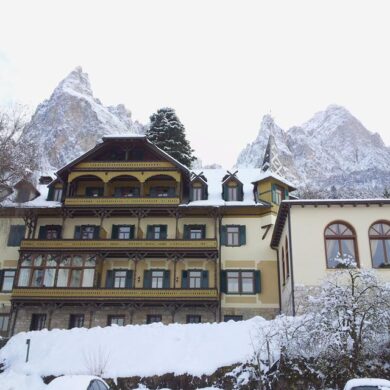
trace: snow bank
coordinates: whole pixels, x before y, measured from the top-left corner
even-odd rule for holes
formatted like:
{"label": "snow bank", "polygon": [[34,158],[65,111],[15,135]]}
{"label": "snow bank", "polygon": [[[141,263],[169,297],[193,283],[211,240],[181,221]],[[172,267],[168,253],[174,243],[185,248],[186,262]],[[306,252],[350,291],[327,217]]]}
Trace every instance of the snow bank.
{"label": "snow bank", "polygon": [[[160,323],[145,325],[112,326],[103,328],[82,329],[63,330],[55,329],[21,333],[14,336],[0,352],[0,361],[4,362],[7,373],[11,370],[21,374],[44,376],[54,375],[75,374],[101,375],[109,378],[136,376],[148,376],[172,373],[179,375],[186,373],[193,375],[211,374],[220,367],[246,361],[253,353],[252,343],[261,326],[265,326],[269,323],[259,316],[249,320],[239,322],[192,324],[185,325],[177,324],[164,325]],[[27,339],[31,339],[31,345],[29,362],[25,364]]]}

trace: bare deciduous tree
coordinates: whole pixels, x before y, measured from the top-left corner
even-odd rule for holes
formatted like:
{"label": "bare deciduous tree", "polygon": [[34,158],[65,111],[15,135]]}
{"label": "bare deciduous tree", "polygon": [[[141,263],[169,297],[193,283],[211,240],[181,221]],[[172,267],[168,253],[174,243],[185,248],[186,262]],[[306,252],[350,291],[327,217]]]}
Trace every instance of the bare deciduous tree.
{"label": "bare deciduous tree", "polygon": [[25,139],[20,142],[20,137],[29,117],[26,106],[15,104],[6,108],[0,108],[0,184],[13,184],[16,180],[27,177],[38,167],[37,150],[36,146],[31,142]]}

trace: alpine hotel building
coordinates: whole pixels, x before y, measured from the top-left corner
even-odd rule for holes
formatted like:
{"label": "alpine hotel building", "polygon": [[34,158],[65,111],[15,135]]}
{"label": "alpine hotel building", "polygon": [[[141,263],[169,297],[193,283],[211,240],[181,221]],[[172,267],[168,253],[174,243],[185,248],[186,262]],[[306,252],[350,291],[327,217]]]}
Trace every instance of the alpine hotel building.
{"label": "alpine hotel building", "polygon": [[336,268],[333,258],[338,254],[355,256],[358,266],[375,268],[386,280],[390,280],[390,221],[389,200],[344,201],[301,201],[288,199],[294,187],[277,172],[270,139],[263,169],[246,169],[235,172],[216,170],[191,171],[142,136],[121,137],[109,136],[91,150],[58,171],[56,180],[43,176],[37,189],[22,181],[3,200],[0,210],[0,335],[6,336],[27,330],[136,324],[159,322],[190,323],[247,319],[255,315],[271,318],[280,312],[295,314],[295,302],[303,285],[318,285],[321,278]]}

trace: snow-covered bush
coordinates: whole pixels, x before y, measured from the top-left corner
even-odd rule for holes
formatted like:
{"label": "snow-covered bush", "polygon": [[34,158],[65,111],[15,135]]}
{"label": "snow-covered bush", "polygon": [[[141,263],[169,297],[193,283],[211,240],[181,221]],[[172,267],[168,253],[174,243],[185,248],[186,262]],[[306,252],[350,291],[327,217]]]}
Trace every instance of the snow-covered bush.
{"label": "snow-covered bush", "polygon": [[268,384],[276,377],[279,383],[284,379],[288,383],[306,380],[306,387],[308,382],[316,386],[341,386],[348,378],[383,373],[390,368],[385,364],[390,355],[390,286],[380,281],[373,271],[357,269],[346,263],[347,268],[335,271],[312,296],[307,295],[303,315],[295,318],[280,316],[268,326],[260,330],[253,360],[258,370],[258,379],[263,384]]}

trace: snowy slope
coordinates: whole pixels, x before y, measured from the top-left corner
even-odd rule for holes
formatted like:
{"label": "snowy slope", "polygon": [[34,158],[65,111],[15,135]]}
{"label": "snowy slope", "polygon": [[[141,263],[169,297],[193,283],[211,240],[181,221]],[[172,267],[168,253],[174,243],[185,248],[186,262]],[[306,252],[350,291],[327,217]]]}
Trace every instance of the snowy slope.
{"label": "snowy slope", "polygon": [[132,120],[130,112],[122,105],[105,107],[93,94],[89,80],[88,75],[82,71],[80,66],[69,74],[55,89],[50,97],[38,106],[30,122],[23,131],[22,138],[32,139],[38,146],[42,157],[41,166],[41,171],[48,171],[58,169],[94,146],[103,135],[116,134],[144,133],[144,127],[139,123]]}
{"label": "snowy slope", "polygon": [[329,195],[331,187],[335,186],[338,194],[346,197],[353,196],[359,197],[368,196],[381,197],[384,187],[390,187],[390,148],[385,146],[379,134],[370,132],[350,113],[343,107],[331,105],[324,111],[317,113],[307,122],[300,126],[293,127],[286,131],[277,126],[269,116],[264,117],[258,136],[252,144],[248,144],[240,154],[236,166],[241,167],[260,167],[269,135],[273,132],[281,161],[288,169],[288,179],[292,180],[300,187],[306,187],[320,190]]}
{"label": "snowy slope", "polygon": [[[245,321],[221,323],[183,324],[164,325],[160,323],[148,325],[109,326],[104,328],[75,328],[71,330],[47,330],[19,333],[12,338],[0,352],[0,362],[5,364],[6,373],[12,371],[21,374],[31,374],[42,376],[69,374],[81,374],[96,375],[98,371],[103,372],[103,377],[151,376],[172,373],[179,375],[187,373],[194,375],[211,374],[220,367],[247,361],[253,354],[253,340],[261,327],[269,326],[274,323],[259,317]],[[30,362],[25,363],[26,339],[31,339]]]}

